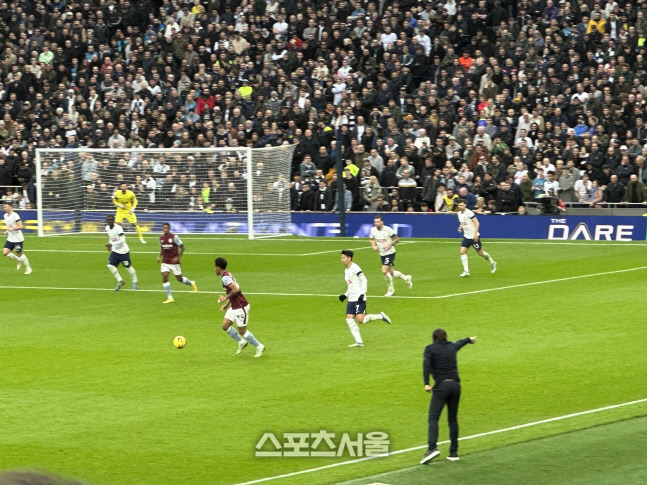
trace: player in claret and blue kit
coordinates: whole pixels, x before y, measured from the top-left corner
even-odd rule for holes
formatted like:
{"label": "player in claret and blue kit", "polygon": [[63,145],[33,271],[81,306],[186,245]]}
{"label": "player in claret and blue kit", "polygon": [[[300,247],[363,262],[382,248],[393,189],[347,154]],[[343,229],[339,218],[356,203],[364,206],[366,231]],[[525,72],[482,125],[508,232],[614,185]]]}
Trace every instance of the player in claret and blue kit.
{"label": "player in claret and blue kit", "polygon": [[[240,354],[245,347],[250,343],[256,348],[256,352],[255,357],[260,357],[265,349],[265,346],[257,340],[254,336],[247,328],[249,321],[249,317],[250,305],[242,293],[238,284],[234,277],[227,269],[227,262],[225,258],[220,257],[215,259],[215,272],[221,279],[222,285],[227,294],[219,296],[218,302],[227,302],[220,307],[220,311],[226,311],[222,326],[222,329],[238,342],[238,349],[236,354]],[[235,322],[238,332],[232,326]]]}
{"label": "player in claret and blue kit", "polygon": [[183,244],[179,237],[170,231],[171,228],[169,222],[162,225],[163,234],[159,237],[160,249],[160,253],[156,260],[161,263],[161,269],[164,288],[167,298],[163,303],[174,303],[172,295],[171,285],[169,281],[169,275],[172,271],[177,280],[183,284],[191,286],[194,293],[198,291],[196,283],[183,276],[180,261],[185,249]]}
{"label": "player in claret and blue kit", "polygon": [[107,266],[112,275],[117,279],[117,285],[114,290],[117,291],[124,286],[124,282],[118,271],[119,264],[122,264],[127,270],[131,278],[133,290],[137,290],[137,277],[135,269],[132,266],[130,259],[129,247],[125,239],[123,229],[120,225],[116,224],[114,216],[110,215],[106,217],[106,228],[109,238],[109,242],[106,247],[110,253],[108,264]]}

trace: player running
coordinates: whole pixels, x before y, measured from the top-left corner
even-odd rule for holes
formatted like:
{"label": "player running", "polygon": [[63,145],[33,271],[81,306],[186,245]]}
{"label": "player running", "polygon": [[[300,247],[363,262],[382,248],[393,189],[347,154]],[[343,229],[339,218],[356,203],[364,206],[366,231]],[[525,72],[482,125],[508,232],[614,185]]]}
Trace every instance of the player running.
{"label": "player running", "polygon": [[460,254],[464,270],[459,277],[467,277],[470,275],[469,270],[467,252],[470,246],[476,250],[478,255],[487,260],[490,264],[491,273],[495,273],[497,268],[497,264],[487,252],[483,251],[481,241],[479,235],[479,230],[480,224],[474,213],[470,210],[466,208],[466,203],[463,199],[457,203],[458,209],[457,213],[459,222],[458,232],[463,232],[464,236],[461,245]]}
{"label": "player running", "polygon": [[172,296],[171,285],[169,281],[169,273],[173,272],[177,280],[183,284],[191,286],[194,293],[198,291],[195,281],[192,281],[182,275],[180,261],[185,249],[183,244],[178,236],[170,232],[171,228],[169,222],[162,225],[163,234],[159,237],[160,249],[160,253],[156,260],[161,263],[161,268],[163,283],[163,287],[168,298],[163,303],[167,304],[175,302]]}
{"label": "player running", "polygon": [[4,221],[7,229],[4,232],[7,236],[3,251],[4,256],[17,261],[17,269],[20,269],[24,264],[25,268],[25,274],[28,275],[33,272],[28,259],[23,252],[24,244],[24,237],[22,232],[23,226],[22,222],[18,213],[13,211],[13,206],[11,202],[4,202]]}
{"label": "player running", "polygon": [[346,321],[355,340],[355,342],[348,347],[363,347],[364,345],[359,328],[355,322],[366,323],[376,320],[382,320],[391,325],[391,319],[383,312],[376,314],[366,314],[366,302],[367,280],[360,267],[352,261],[354,253],[350,250],[343,250],[341,253],[341,261],[345,268],[345,277],[348,287],[346,293],[339,296],[339,300],[342,302],[348,298],[346,309]]}
{"label": "player running", "polygon": [[[221,277],[222,285],[226,292],[226,295],[219,295],[218,302],[227,302],[220,307],[220,311],[226,312],[223,320],[222,329],[238,342],[238,348],[236,355],[240,354],[246,346],[250,343],[256,348],[256,353],[254,357],[261,357],[265,348],[263,344],[259,342],[247,328],[249,321],[249,315],[250,307],[249,303],[243,295],[237,282],[233,275],[227,269],[227,260],[221,257],[215,258],[215,271],[218,276]],[[232,326],[235,322],[237,331]]]}
{"label": "player running", "polygon": [[135,269],[132,267],[130,259],[129,248],[124,236],[123,229],[120,225],[115,224],[115,217],[109,214],[106,218],[106,228],[109,238],[109,242],[106,246],[110,254],[107,266],[112,275],[117,279],[117,284],[115,291],[120,290],[125,284],[118,271],[119,264],[122,264],[127,270],[131,278],[132,284],[132,290],[137,290],[137,277]]}
{"label": "player running", "polygon": [[380,255],[382,264],[382,273],[387,282],[388,287],[387,292],[384,296],[391,296],[394,294],[393,277],[403,279],[407,284],[410,290],[413,285],[411,275],[405,275],[399,271],[394,270],[394,263],[396,255],[395,246],[400,240],[394,230],[388,226],[384,225],[382,217],[378,215],[374,217],[374,227],[371,228],[370,235],[371,244],[374,251],[380,251]]}
{"label": "player running", "polygon": [[130,223],[134,225],[140,241],[141,243],[146,244],[140,227],[137,222],[137,219],[134,213],[138,203],[137,199],[134,193],[127,189],[127,184],[122,182],[118,191],[115,192],[113,196],[113,202],[117,209],[115,217],[116,222],[121,224],[125,218]]}

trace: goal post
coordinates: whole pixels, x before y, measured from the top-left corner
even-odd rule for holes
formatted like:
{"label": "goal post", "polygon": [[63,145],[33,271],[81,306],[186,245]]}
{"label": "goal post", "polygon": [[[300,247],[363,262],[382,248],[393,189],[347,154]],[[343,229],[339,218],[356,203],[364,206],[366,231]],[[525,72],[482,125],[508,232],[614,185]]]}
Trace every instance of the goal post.
{"label": "goal post", "polygon": [[[113,195],[123,184],[136,195],[138,203],[134,212],[144,233],[159,233],[164,222],[170,222],[175,233],[231,234],[246,235],[249,239],[291,235],[290,188],[290,175],[295,144],[264,148],[160,149],[133,148],[127,149],[36,149],[37,212],[39,236],[65,234],[103,232],[105,216],[116,212]],[[135,231],[131,224],[123,222],[126,232]]]}

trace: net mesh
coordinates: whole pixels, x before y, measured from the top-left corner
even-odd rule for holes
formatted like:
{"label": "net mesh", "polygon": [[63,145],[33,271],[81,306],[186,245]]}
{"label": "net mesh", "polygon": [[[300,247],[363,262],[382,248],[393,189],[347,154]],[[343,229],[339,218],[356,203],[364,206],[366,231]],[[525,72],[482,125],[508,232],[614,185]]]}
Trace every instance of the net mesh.
{"label": "net mesh", "polygon": [[[44,235],[103,231],[105,216],[118,210],[112,197],[124,185],[136,195],[137,203],[134,213],[143,232],[158,232],[164,222],[171,222],[174,231],[179,233],[246,234],[250,237],[272,236],[290,233],[290,191],[289,178],[294,145],[258,149],[164,150],[153,149],[125,150],[60,150],[38,149],[37,157],[39,234]],[[133,228],[124,222],[124,229],[130,232]]]}

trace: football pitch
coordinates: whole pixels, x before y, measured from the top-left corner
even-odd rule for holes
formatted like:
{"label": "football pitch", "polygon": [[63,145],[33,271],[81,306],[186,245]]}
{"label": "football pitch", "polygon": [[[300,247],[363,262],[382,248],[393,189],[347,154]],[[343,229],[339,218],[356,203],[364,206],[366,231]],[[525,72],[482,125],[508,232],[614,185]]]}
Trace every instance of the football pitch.
{"label": "football pitch", "polygon": [[[198,294],[171,278],[175,303],[164,306],[156,236],[149,235],[145,246],[129,235],[132,261],[139,278],[139,291],[131,291],[127,271],[119,268],[127,286],[115,293],[115,280],[108,271],[104,235],[27,237],[25,248],[34,272],[24,276],[7,257],[0,262],[0,302],[3,308],[0,385],[0,469],[43,469],[91,484],[363,484],[416,485],[444,479],[445,483],[647,483],[643,457],[647,444],[647,380],[645,350],[647,343],[644,303],[647,243],[485,240],[484,247],[499,264],[496,274],[470,249],[470,277],[462,280],[458,240],[404,240],[397,247],[396,269],[413,275],[413,290],[395,279],[396,296],[386,298],[379,259],[367,239],[289,238],[250,241],[235,237],[182,236],[186,249],[182,262],[183,274],[197,281]],[[476,335],[479,341],[458,353],[463,392],[459,414],[461,462],[449,463],[445,412],[440,421],[441,456],[427,466],[417,465],[425,450],[429,396],[422,387],[422,353],[434,328],[445,327],[451,340]],[[251,304],[249,328],[267,349],[259,359],[251,346],[236,356],[236,343],[220,328],[223,316],[216,298],[224,292],[212,266],[215,256],[223,256]],[[336,297],[346,291],[340,250],[351,248],[368,279],[368,313],[387,312],[393,324],[377,321],[360,326],[366,347],[347,348],[353,341],[345,320],[345,306]],[[387,436],[389,457],[368,456],[369,436]],[[171,343],[177,334],[187,338],[187,346],[179,351]],[[334,437],[314,447],[314,438],[325,434]],[[363,441],[364,450],[351,445]]]}

